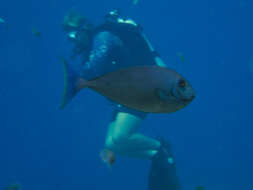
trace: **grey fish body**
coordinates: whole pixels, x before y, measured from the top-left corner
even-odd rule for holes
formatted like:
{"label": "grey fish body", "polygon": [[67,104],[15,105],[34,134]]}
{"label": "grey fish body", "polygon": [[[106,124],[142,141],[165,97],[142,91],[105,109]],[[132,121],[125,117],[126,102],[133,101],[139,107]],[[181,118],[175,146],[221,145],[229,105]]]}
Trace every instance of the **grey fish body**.
{"label": "grey fish body", "polygon": [[[83,87],[87,86],[88,87],[101,94],[109,99],[118,103],[139,111],[151,113],[169,113],[174,112],[184,107],[192,100],[194,96],[193,91],[191,97],[187,99],[182,100],[175,97],[173,93],[174,89],[177,84],[178,80],[182,78],[178,73],[171,69],[157,66],[136,66],[109,73],[103,76],[97,78],[93,80],[83,83]],[[161,92],[166,98],[166,99],[161,96]]]}

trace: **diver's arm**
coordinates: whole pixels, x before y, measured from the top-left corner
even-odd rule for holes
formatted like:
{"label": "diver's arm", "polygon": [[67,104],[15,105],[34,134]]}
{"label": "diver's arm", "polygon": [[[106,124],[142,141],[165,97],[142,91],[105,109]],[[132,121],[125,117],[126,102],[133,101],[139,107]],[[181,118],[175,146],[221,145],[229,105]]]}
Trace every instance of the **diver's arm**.
{"label": "diver's arm", "polygon": [[85,72],[88,70],[93,70],[93,73],[96,73],[97,76],[106,72],[107,68],[110,64],[111,60],[114,60],[115,52],[115,50],[119,50],[123,47],[123,42],[115,35],[109,32],[105,31],[99,33],[94,37],[92,45],[92,48],[89,56],[88,61],[84,62],[82,67],[82,71]]}
{"label": "diver's arm", "polygon": [[89,58],[89,62],[95,64],[98,62],[104,61],[110,54],[110,53],[113,49],[122,47],[122,41],[115,35],[109,32],[105,31],[99,33],[95,36],[91,53]]}

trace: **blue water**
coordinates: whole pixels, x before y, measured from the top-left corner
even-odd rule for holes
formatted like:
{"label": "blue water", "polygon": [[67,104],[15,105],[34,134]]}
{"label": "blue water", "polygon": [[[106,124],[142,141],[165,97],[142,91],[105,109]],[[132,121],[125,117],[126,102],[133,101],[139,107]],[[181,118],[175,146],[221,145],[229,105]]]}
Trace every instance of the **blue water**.
{"label": "blue water", "polygon": [[[173,114],[150,115],[142,124],[141,131],[150,136],[162,136],[172,141],[177,163],[178,174],[184,190],[192,190],[198,185],[203,185],[208,190],[224,190],[253,189],[253,142],[252,138],[253,132],[252,112],[253,102],[253,72],[252,68],[253,50],[253,3],[249,0],[234,0],[228,1],[212,0],[147,1],[141,0],[137,6],[133,6],[130,0],[120,1],[116,0],[84,1],[50,0],[36,1],[32,0],[18,1],[0,1],[0,15],[6,22],[0,25],[0,190],[4,189],[9,184],[19,182],[24,190],[108,189],[112,190],[147,189],[147,179],[150,162],[125,158],[118,158],[113,168],[108,170],[99,158],[99,152],[103,147],[106,128],[111,116],[111,107],[103,97],[89,90],[84,90],[62,111],[58,109],[61,100],[63,88],[63,69],[59,57],[67,56],[71,48],[62,31],[61,25],[65,13],[74,7],[97,23],[102,21],[104,14],[113,8],[120,8],[123,15],[130,16],[143,26],[145,32],[154,46],[168,65],[184,75],[191,82],[197,93],[197,97],[187,108]],[[185,59],[183,64],[176,55],[182,51]],[[32,32],[34,27],[41,33],[40,37],[34,36]]]}

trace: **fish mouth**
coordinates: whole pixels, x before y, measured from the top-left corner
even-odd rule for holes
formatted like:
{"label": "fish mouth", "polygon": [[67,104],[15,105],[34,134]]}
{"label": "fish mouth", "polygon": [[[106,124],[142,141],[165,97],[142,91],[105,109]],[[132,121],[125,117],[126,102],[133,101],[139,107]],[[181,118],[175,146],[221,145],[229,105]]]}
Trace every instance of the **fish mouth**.
{"label": "fish mouth", "polygon": [[171,96],[175,98],[178,102],[182,102],[183,104],[187,104],[192,101],[195,97],[195,95],[191,95],[190,97],[186,97],[182,95],[182,94],[178,89],[174,88],[171,90]]}

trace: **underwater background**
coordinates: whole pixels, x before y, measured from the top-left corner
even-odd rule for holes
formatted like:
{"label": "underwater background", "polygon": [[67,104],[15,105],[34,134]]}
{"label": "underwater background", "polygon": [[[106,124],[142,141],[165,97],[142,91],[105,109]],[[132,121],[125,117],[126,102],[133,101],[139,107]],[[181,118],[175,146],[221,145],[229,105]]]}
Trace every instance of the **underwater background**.
{"label": "underwater background", "polygon": [[153,137],[162,136],[172,142],[177,164],[177,172],[184,190],[192,190],[199,185],[205,186],[207,190],[253,190],[253,111],[253,2],[249,0],[213,1],[208,0],[149,1],[141,0],[134,6],[130,0],[121,1],[115,0],[82,0],[50,0],[36,1],[32,0],[14,1],[0,0],[0,17],[6,22],[0,22],[0,190],[4,189],[11,183],[20,183],[23,190],[50,190],[93,189],[127,190],[131,189],[146,190],[148,173],[150,165],[149,161],[118,157],[113,168],[108,169],[100,159],[99,153],[103,148],[105,136],[112,109],[105,98],[86,88],[63,110],[59,110],[63,89],[63,67],[59,57],[64,56],[68,58],[71,48],[62,31],[63,17],[71,8],[75,8],[96,23],[102,22],[105,14],[114,8],[120,8],[122,15],[133,19],[143,27],[144,31],[167,65],[175,69],[189,80],[196,91],[197,95],[194,101],[184,109],[172,114],[149,115],[142,124],[141,132]]}

